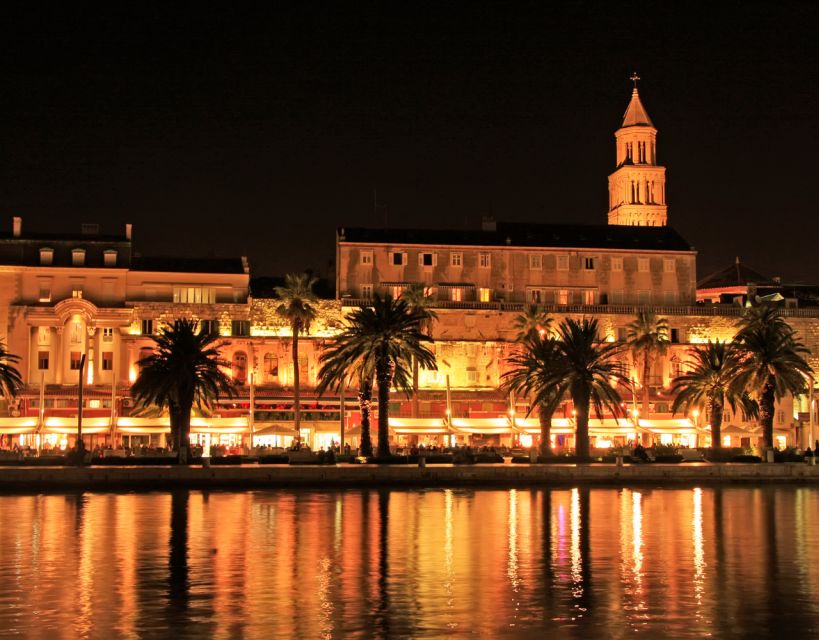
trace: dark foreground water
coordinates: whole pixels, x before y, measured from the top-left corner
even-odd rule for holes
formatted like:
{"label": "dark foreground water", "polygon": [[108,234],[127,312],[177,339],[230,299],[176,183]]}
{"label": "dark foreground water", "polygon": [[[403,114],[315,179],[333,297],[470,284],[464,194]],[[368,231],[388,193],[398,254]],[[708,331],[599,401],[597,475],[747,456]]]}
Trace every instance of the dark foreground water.
{"label": "dark foreground water", "polygon": [[792,487],[740,488],[690,489],[481,490],[206,492],[0,496],[0,636],[125,638],[206,637],[230,638],[545,637],[807,637],[819,635],[819,489]]}

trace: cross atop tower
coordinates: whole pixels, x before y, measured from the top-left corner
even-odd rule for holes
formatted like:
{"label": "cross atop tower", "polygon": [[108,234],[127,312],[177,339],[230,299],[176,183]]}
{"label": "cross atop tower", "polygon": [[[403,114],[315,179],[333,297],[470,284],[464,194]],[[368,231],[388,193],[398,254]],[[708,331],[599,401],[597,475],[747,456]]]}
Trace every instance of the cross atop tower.
{"label": "cross atop tower", "polygon": [[641,79],[639,75],[635,72],[634,71],[630,77],[630,79],[633,83],[635,91],[636,90],[638,81]]}

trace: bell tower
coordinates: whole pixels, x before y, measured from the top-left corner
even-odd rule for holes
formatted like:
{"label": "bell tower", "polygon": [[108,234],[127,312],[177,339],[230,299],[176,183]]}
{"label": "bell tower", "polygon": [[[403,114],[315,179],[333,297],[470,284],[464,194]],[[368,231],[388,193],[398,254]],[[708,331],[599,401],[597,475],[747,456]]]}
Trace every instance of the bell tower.
{"label": "bell tower", "polygon": [[640,78],[635,72],[631,77],[633,88],[631,99],[624,115],[622,126],[615,132],[616,146],[616,169],[608,178],[609,196],[608,225],[665,226],[667,222],[667,208],[665,196],[665,167],[657,165],[656,146],[656,130],[640,99],[637,84]]}

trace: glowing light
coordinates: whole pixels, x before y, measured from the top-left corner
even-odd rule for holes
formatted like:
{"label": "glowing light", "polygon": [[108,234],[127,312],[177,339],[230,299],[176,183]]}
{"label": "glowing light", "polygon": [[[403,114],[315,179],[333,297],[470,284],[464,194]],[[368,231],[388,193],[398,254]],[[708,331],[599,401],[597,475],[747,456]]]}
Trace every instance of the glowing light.
{"label": "glowing light", "polygon": [[129,368],[129,382],[132,384],[136,381],[137,377],[137,373],[135,365],[132,364]]}
{"label": "glowing light", "polygon": [[643,555],[642,548],[643,544],[642,537],[642,495],[638,492],[633,492],[632,497],[632,546],[633,572],[636,584],[640,585],[642,581],[642,573]]}
{"label": "glowing light", "polygon": [[532,435],[528,434],[520,434],[520,445],[525,448],[531,447],[533,443],[533,439]]}
{"label": "glowing light", "polygon": [[704,588],[704,576],[705,568],[703,538],[703,520],[702,497],[702,489],[696,487],[693,491],[693,499],[692,534],[694,559],[694,592],[696,601],[698,606],[702,604]]}
{"label": "glowing light", "polygon": [[518,534],[517,491],[512,488],[509,493],[509,509],[508,532],[508,556],[507,573],[514,591],[518,590],[520,582],[518,571]]}
{"label": "glowing light", "polygon": [[[571,492],[570,523],[570,556],[572,581],[576,584],[581,584],[582,576],[582,559],[580,549],[580,530],[581,522],[579,489],[573,488]],[[580,595],[575,592],[575,596]],[[582,594],[582,585],[580,588]]]}

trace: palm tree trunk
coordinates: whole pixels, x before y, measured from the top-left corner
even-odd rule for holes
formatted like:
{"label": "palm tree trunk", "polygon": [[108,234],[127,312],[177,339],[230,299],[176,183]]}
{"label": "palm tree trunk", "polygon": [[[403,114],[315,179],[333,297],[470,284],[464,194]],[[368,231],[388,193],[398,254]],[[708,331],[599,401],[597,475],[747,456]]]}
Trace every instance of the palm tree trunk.
{"label": "palm tree trunk", "polygon": [[385,360],[376,364],[376,375],[378,386],[378,438],[377,457],[382,459],[390,457],[389,440],[389,393],[392,377],[390,367],[390,363]]}
{"label": "palm tree trunk", "polygon": [[713,397],[710,404],[711,426],[711,447],[719,450],[722,446],[721,426],[723,419],[724,410],[722,398]]}
{"label": "palm tree trunk", "polygon": [[576,456],[581,459],[586,459],[590,457],[590,448],[588,424],[589,424],[589,411],[590,399],[587,393],[582,397],[573,397],[576,413]]}
{"label": "palm tree trunk", "polygon": [[372,390],[372,383],[370,380],[362,381],[358,396],[361,419],[361,434],[359,450],[360,455],[367,457],[372,456],[373,450],[371,436],[371,428],[370,424],[371,418]]}
{"label": "palm tree trunk", "polygon": [[763,434],[763,443],[765,447],[773,447],[773,426],[775,407],[775,384],[772,375],[765,384],[760,397],[759,410],[759,422],[762,428]]}
{"label": "palm tree trunk", "polygon": [[551,442],[551,427],[552,415],[542,404],[538,409],[540,428],[540,454],[544,456],[548,456],[552,455]]}
{"label": "palm tree trunk", "polygon": [[297,444],[301,441],[300,424],[300,383],[299,360],[299,328],[298,324],[294,322],[292,326],[292,347],[294,370],[293,380],[294,384],[294,424],[295,434],[294,439]]}
{"label": "palm tree trunk", "polygon": [[178,464],[185,465],[189,463],[190,432],[191,424],[191,411],[192,405],[188,405],[187,410],[180,409],[177,416],[178,424]]}
{"label": "palm tree trunk", "polygon": [[413,389],[413,393],[411,407],[411,414],[413,418],[417,418],[419,414],[419,399],[418,395],[419,387],[419,364],[417,358],[413,356],[412,361],[413,372],[412,373],[413,377],[412,381]]}
{"label": "palm tree trunk", "polygon": [[646,351],[644,355],[643,380],[642,417],[647,420],[650,416],[650,394],[649,381],[651,360],[648,352]]}

